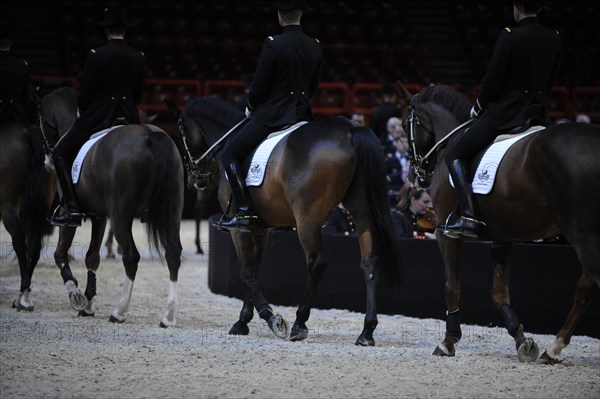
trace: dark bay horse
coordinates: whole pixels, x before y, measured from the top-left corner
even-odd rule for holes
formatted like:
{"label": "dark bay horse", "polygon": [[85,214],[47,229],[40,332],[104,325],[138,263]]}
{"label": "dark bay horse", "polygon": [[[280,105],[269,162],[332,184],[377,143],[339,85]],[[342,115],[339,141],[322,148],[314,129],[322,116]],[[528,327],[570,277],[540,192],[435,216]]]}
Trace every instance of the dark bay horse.
{"label": "dark bay horse", "polygon": [[[99,254],[108,216],[110,218],[114,236],[121,249],[126,277],[121,299],[109,318],[113,322],[123,322],[130,303],[131,295],[140,257],[132,233],[133,218],[139,217],[145,222],[149,241],[154,249],[164,248],[170,278],[167,309],[162,318],[160,325],[164,327],[175,325],[176,285],[182,250],[179,234],[183,199],[183,164],[177,147],[174,142],[164,131],[153,125],[126,125],[117,127],[91,147],[83,164],[79,181],[75,187],[78,197],[92,224],[92,237],[85,259],[88,275],[85,295],[82,295],[70,270],[68,252],[76,231],[76,227],[61,227],[59,241],[54,256],[68,290],[72,306],[86,317],[94,314],[93,299],[96,293],[96,273],[100,260]],[[76,116],[76,99],[74,90],[68,89],[55,94],[40,110],[44,120],[74,121]]]}
{"label": "dark bay horse", "polygon": [[[247,289],[239,319],[230,330],[230,334],[247,335],[249,330],[247,325],[253,317],[254,309],[279,338],[288,338],[288,325],[280,315],[275,315],[260,290],[258,283],[259,268],[269,228],[296,227],[300,243],[305,253],[308,276],[307,286],[299,305],[289,339],[293,341],[304,340],[308,335],[307,322],[317,287],[327,264],[322,253],[321,229],[327,216],[341,202],[351,213],[356,225],[361,254],[360,264],[367,287],[367,303],[363,329],[355,344],[369,346],[374,345],[373,332],[377,324],[376,299],[376,282],[382,278],[380,272],[386,273],[386,281],[396,281],[399,274],[399,259],[390,217],[383,155],[379,141],[369,129],[357,127],[344,118],[329,118],[305,124],[276,145],[266,167],[265,180],[260,187],[248,187],[254,210],[263,224],[249,232],[231,231],[240,266],[241,278]],[[186,158],[191,175],[210,178],[211,172],[222,167],[217,151],[209,150],[233,126],[242,119],[243,114],[227,102],[215,97],[202,97],[189,102],[179,116],[183,143],[188,150]],[[222,208],[226,211],[230,192],[224,173],[220,173],[219,198]],[[202,153],[210,154],[205,158],[200,157]],[[281,259],[283,268],[287,260]]]}
{"label": "dark bay horse", "polygon": [[44,242],[44,237],[52,233],[52,227],[46,220],[46,216],[55,191],[55,180],[44,168],[44,151],[41,133],[33,128],[20,123],[1,123],[0,130],[0,218],[10,236],[19,266],[21,278],[21,284],[18,296],[12,305],[18,310],[32,311],[34,307],[31,297],[31,282],[34,269],[39,259]]}
{"label": "dark bay horse", "polygon": [[[510,256],[513,241],[530,241],[553,237],[561,232],[574,248],[581,263],[582,272],[577,284],[573,306],[565,322],[541,357],[542,362],[553,363],[562,361],[561,352],[569,343],[578,321],[600,284],[600,184],[600,126],[588,124],[570,123],[552,126],[523,138],[512,146],[499,165],[495,185],[488,195],[475,195],[475,200],[486,226],[481,239],[492,242],[491,251],[494,264],[492,297],[495,307],[500,310],[505,326],[515,341],[519,358],[531,361],[537,359],[540,350],[531,338],[526,337],[516,314],[510,306],[509,287]],[[463,133],[472,103],[466,96],[445,86],[430,86],[414,97],[402,87],[403,92],[410,104],[406,122],[418,186],[430,187],[435,210],[439,221],[445,221],[455,209],[457,202],[454,190],[450,185],[444,155]],[[443,356],[454,356],[456,344],[461,337],[459,313],[460,287],[460,266],[462,239],[451,239],[438,232],[438,241],[445,267],[446,282],[445,291],[447,306],[446,336],[433,353]]]}

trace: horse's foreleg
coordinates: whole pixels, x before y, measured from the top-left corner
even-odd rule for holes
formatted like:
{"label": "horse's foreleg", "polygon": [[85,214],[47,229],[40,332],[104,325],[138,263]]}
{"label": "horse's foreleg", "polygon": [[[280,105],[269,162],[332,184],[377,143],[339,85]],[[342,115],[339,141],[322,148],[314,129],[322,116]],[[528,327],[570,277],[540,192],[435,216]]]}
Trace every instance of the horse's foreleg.
{"label": "horse's foreleg", "polygon": [[86,307],[88,303],[87,299],[78,287],[78,282],[72,274],[69,264],[69,252],[76,231],[76,227],[66,226],[60,227],[59,240],[54,254],[55,262],[60,271],[63,281],[68,292],[71,305],[75,310],[80,311]]}
{"label": "horse's foreleg", "polygon": [[517,315],[510,305],[510,293],[509,289],[510,269],[510,264],[513,251],[513,247],[512,243],[493,243],[491,251],[494,266],[492,292],[492,298],[494,306],[501,312],[505,327],[510,335],[514,338],[518,356],[521,361],[533,361],[537,359],[539,355],[539,348],[532,338],[525,336],[523,326],[520,322]]}
{"label": "horse's foreleg", "polygon": [[254,310],[252,301],[250,293],[247,293],[244,299],[242,309],[240,312],[239,320],[232,326],[229,332],[230,335],[247,335],[249,332],[248,324],[252,319],[254,315]]}
{"label": "horse's foreleg", "polygon": [[270,328],[278,338],[286,339],[288,336],[288,329],[287,324],[283,318],[279,315],[274,314],[273,310],[264,297],[258,286],[258,278],[260,261],[263,253],[267,238],[267,233],[252,233],[252,235],[234,230],[231,234],[236,250],[240,265],[240,276],[242,281],[246,287],[247,293],[239,319],[234,325],[231,330],[243,333],[246,331],[248,322],[252,319],[252,313],[249,309],[249,302],[255,308],[260,318],[266,321]]}
{"label": "horse's foreleg", "polygon": [[460,260],[462,256],[462,239],[448,239],[438,233],[438,244],[440,248],[445,266],[445,298],[447,307],[446,331],[444,340],[434,350],[433,355],[444,356],[455,356],[456,345],[462,337],[460,322],[459,304],[460,298]]}
{"label": "horse's foreleg", "polygon": [[361,261],[360,265],[366,286],[367,294],[366,312],[365,316],[363,329],[355,344],[362,346],[375,346],[375,342],[373,337],[373,333],[378,324],[376,303],[376,286],[378,278],[374,263],[372,257],[372,239],[370,233],[366,232],[359,235],[359,241],[361,256]]}
{"label": "horse's foreleg", "polygon": [[553,343],[545,351],[540,358],[541,361],[552,364],[562,362],[562,350],[569,344],[577,324],[589,304],[592,297],[599,289],[597,280],[593,278],[588,274],[583,271],[577,283],[573,305],[565,322],[557,334]]}
{"label": "horse's foreleg", "polygon": [[122,260],[125,270],[125,279],[121,296],[116,308],[113,311],[109,319],[110,322],[120,323],[124,322],[126,313],[129,309],[134,282],[138,267],[139,262],[141,257],[136,248],[131,231],[133,220],[125,221],[112,218],[112,223],[114,235],[117,242],[122,247]]}
{"label": "horse's foreleg", "polygon": [[204,194],[202,192],[198,192],[196,202],[194,207],[195,229],[195,244],[197,248],[197,254],[204,254],[201,244],[200,234],[201,230],[201,222],[204,211],[204,207],[205,207],[204,203],[205,201],[203,197]]}
{"label": "horse's foreleg", "polygon": [[93,300],[96,294],[96,273],[100,263],[100,250],[106,225],[106,218],[93,218],[92,223],[91,240],[90,245],[86,254],[85,263],[88,271],[86,289],[84,294],[88,302],[86,307],[79,312],[79,316],[88,317],[86,316],[94,317],[95,311]]}
{"label": "horse's foreleg", "polygon": [[176,325],[175,315],[177,303],[177,290],[178,273],[181,262],[181,256],[182,248],[179,236],[179,230],[180,220],[172,220],[173,224],[170,229],[167,240],[165,255],[169,272],[169,290],[167,304],[167,309],[162,318],[159,326],[163,328],[171,327]]}

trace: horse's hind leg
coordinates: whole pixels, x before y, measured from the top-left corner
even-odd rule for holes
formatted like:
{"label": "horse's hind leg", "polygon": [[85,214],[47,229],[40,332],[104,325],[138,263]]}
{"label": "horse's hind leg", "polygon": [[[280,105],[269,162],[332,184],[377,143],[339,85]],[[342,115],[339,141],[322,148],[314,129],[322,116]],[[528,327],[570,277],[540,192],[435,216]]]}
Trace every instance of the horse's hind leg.
{"label": "horse's hind leg", "polygon": [[176,216],[171,219],[171,225],[168,229],[165,248],[165,256],[169,272],[169,291],[167,303],[167,309],[162,318],[159,326],[165,328],[175,326],[176,324],[175,314],[177,301],[177,293],[176,289],[178,278],[178,272],[180,267],[182,248],[179,231],[180,221]]}
{"label": "horse's hind leg", "polygon": [[308,335],[308,329],[305,322],[309,319],[315,294],[327,264],[322,254],[321,223],[316,224],[298,224],[298,236],[304,251],[305,255],[308,273],[308,282],[296,313],[296,319],[292,327],[290,338],[291,341],[298,341],[306,339]]}
{"label": "horse's hind leg", "polygon": [[27,262],[27,248],[25,234],[15,209],[11,209],[2,211],[2,219],[5,227],[11,237],[13,249],[17,257],[21,276],[21,284],[19,294],[11,306],[19,311],[23,310],[32,311],[34,308],[29,296],[31,283],[31,274]]}
{"label": "horse's hind leg", "polygon": [[557,334],[552,345],[548,347],[542,355],[540,360],[547,363],[557,363],[562,361],[561,351],[569,344],[577,324],[594,295],[599,291],[600,281],[600,254],[598,253],[600,246],[600,239],[591,234],[578,241],[572,240],[573,245],[577,253],[582,266],[582,273],[577,283],[572,307],[563,325]]}
{"label": "horse's hind leg", "polygon": [[86,289],[84,294],[88,302],[86,307],[79,312],[79,316],[87,317],[88,316],[94,316],[95,312],[93,300],[96,294],[96,273],[100,263],[100,250],[102,243],[102,239],[104,235],[107,219],[105,218],[93,218],[92,223],[91,240],[90,245],[86,254],[85,262],[87,269],[87,280]]}
{"label": "horse's hind leg", "polygon": [[539,354],[539,349],[536,343],[529,337],[525,337],[523,326],[519,321],[516,314],[510,305],[509,283],[510,271],[510,265],[513,249],[513,243],[494,243],[491,250],[494,267],[492,297],[494,305],[501,313],[505,327],[510,335],[514,338],[519,359],[522,361],[535,361]]}
{"label": "horse's hind leg", "polygon": [[119,323],[124,322],[126,313],[129,309],[134,282],[138,267],[139,261],[141,257],[135,245],[132,234],[132,229],[133,219],[126,220],[118,218],[111,218],[114,235],[115,239],[122,249],[122,260],[125,270],[126,277],[123,286],[123,290],[118,304],[111,314],[109,321]]}
{"label": "horse's hind leg", "polygon": [[55,262],[60,271],[63,280],[68,292],[71,305],[75,310],[80,311],[84,309],[87,305],[87,299],[83,294],[78,287],[78,282],[72,274],[69,264],[69,252],[76,231],[76,227],[66,226],[60,227],[59,241],[54,254]]}

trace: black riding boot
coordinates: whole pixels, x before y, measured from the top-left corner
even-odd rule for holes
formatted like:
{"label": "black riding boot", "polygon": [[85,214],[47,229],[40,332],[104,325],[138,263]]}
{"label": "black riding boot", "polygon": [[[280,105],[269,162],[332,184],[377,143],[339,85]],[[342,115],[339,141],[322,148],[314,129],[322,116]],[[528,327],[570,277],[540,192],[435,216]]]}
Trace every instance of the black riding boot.
{"label": "black riding boot", "polygon": [[479,236],[479,229],[480,225],[486,225],[480,221],[476,215],[471,185],[468,180],[467,172],[464,161],[458,159],[453,161],[449,166],[449,171],[453,181],[455,189],[457,193],[461,215],[457,221],[452,224],[447,224],[444,229],[444,235],[453,238],[459,238],[459,235],[476,238]]}
{"label": "black riding boot", "polygon": [[251,225],[252,219],[258,218],[249,210],[249,202],[246,187],[239,173],[239,165],[234,163],[223,166],[230,185],[233,197],[233,203],[237,208],[235,214],[230,218],[225,215],[218,221],[213,222],[214,226],[224,230],[238,229],[242,231],[251,231]]}
{"label": "black riding boot", "polygon": [[51,224],[59,226],[81,226],[81,223],[83,214],[79,212],[79,207],[77,197],[72,182],[69,164],[64,158],[60,157],[53,160],[56,172],[58,181],[61,189],[64,211],[62,214],[56,214],[56,211],[52,216]]}

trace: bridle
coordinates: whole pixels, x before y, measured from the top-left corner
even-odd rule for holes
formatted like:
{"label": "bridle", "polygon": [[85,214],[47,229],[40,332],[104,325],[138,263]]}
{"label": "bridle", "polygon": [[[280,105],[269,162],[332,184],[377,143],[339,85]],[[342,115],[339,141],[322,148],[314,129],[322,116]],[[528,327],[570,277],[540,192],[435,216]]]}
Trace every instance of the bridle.
{"label": "bridle", "polygon": [[428,181],[434,175],[434,168],[431,167],[431,160],[433,157],[443,145],[447,144],[447,142],[453,134],[471,124],[475,119],[470,119],[456,127],[435,144],[432,147],[424,156],[418,155],[415,142],[415,126],[421,126],[421,123],[417,114],[416,108],[414,104],[417,94],[412,97],[409,104],[408,121],[408,126],[410,141],[410,160],[417,179],[422,182]]}
{"label": "bridle", "polygon": [[[243,118],[218,140],[206,150],[203,154],[196,158],[193,157],[184,128],[184,119],[182,114],[179,115],[177,126],[179,135],[183,144],[183,153],[184,161],[188,174],[194,178],[194,187],[198,190],[203,190],[207,188],[211,177],[215,175],[214,168],[209,168],[217,162],[216,157],[218,150],[215,150],[224,140],[242,124],[249,119]],[[202,182],[199,186],[198,182]]]}
{"label": "bridle", "polygon": [[49,126],[53,129],[58,133],[58,128],[50,123],[45,117],[43,113],[42,106],[41,101],[38,106],[38,116],[39,128],[43,137],[43,141],[44,151],[46,155],[50,156],[55,146],[51,146],[47,137],[45,126]]}

